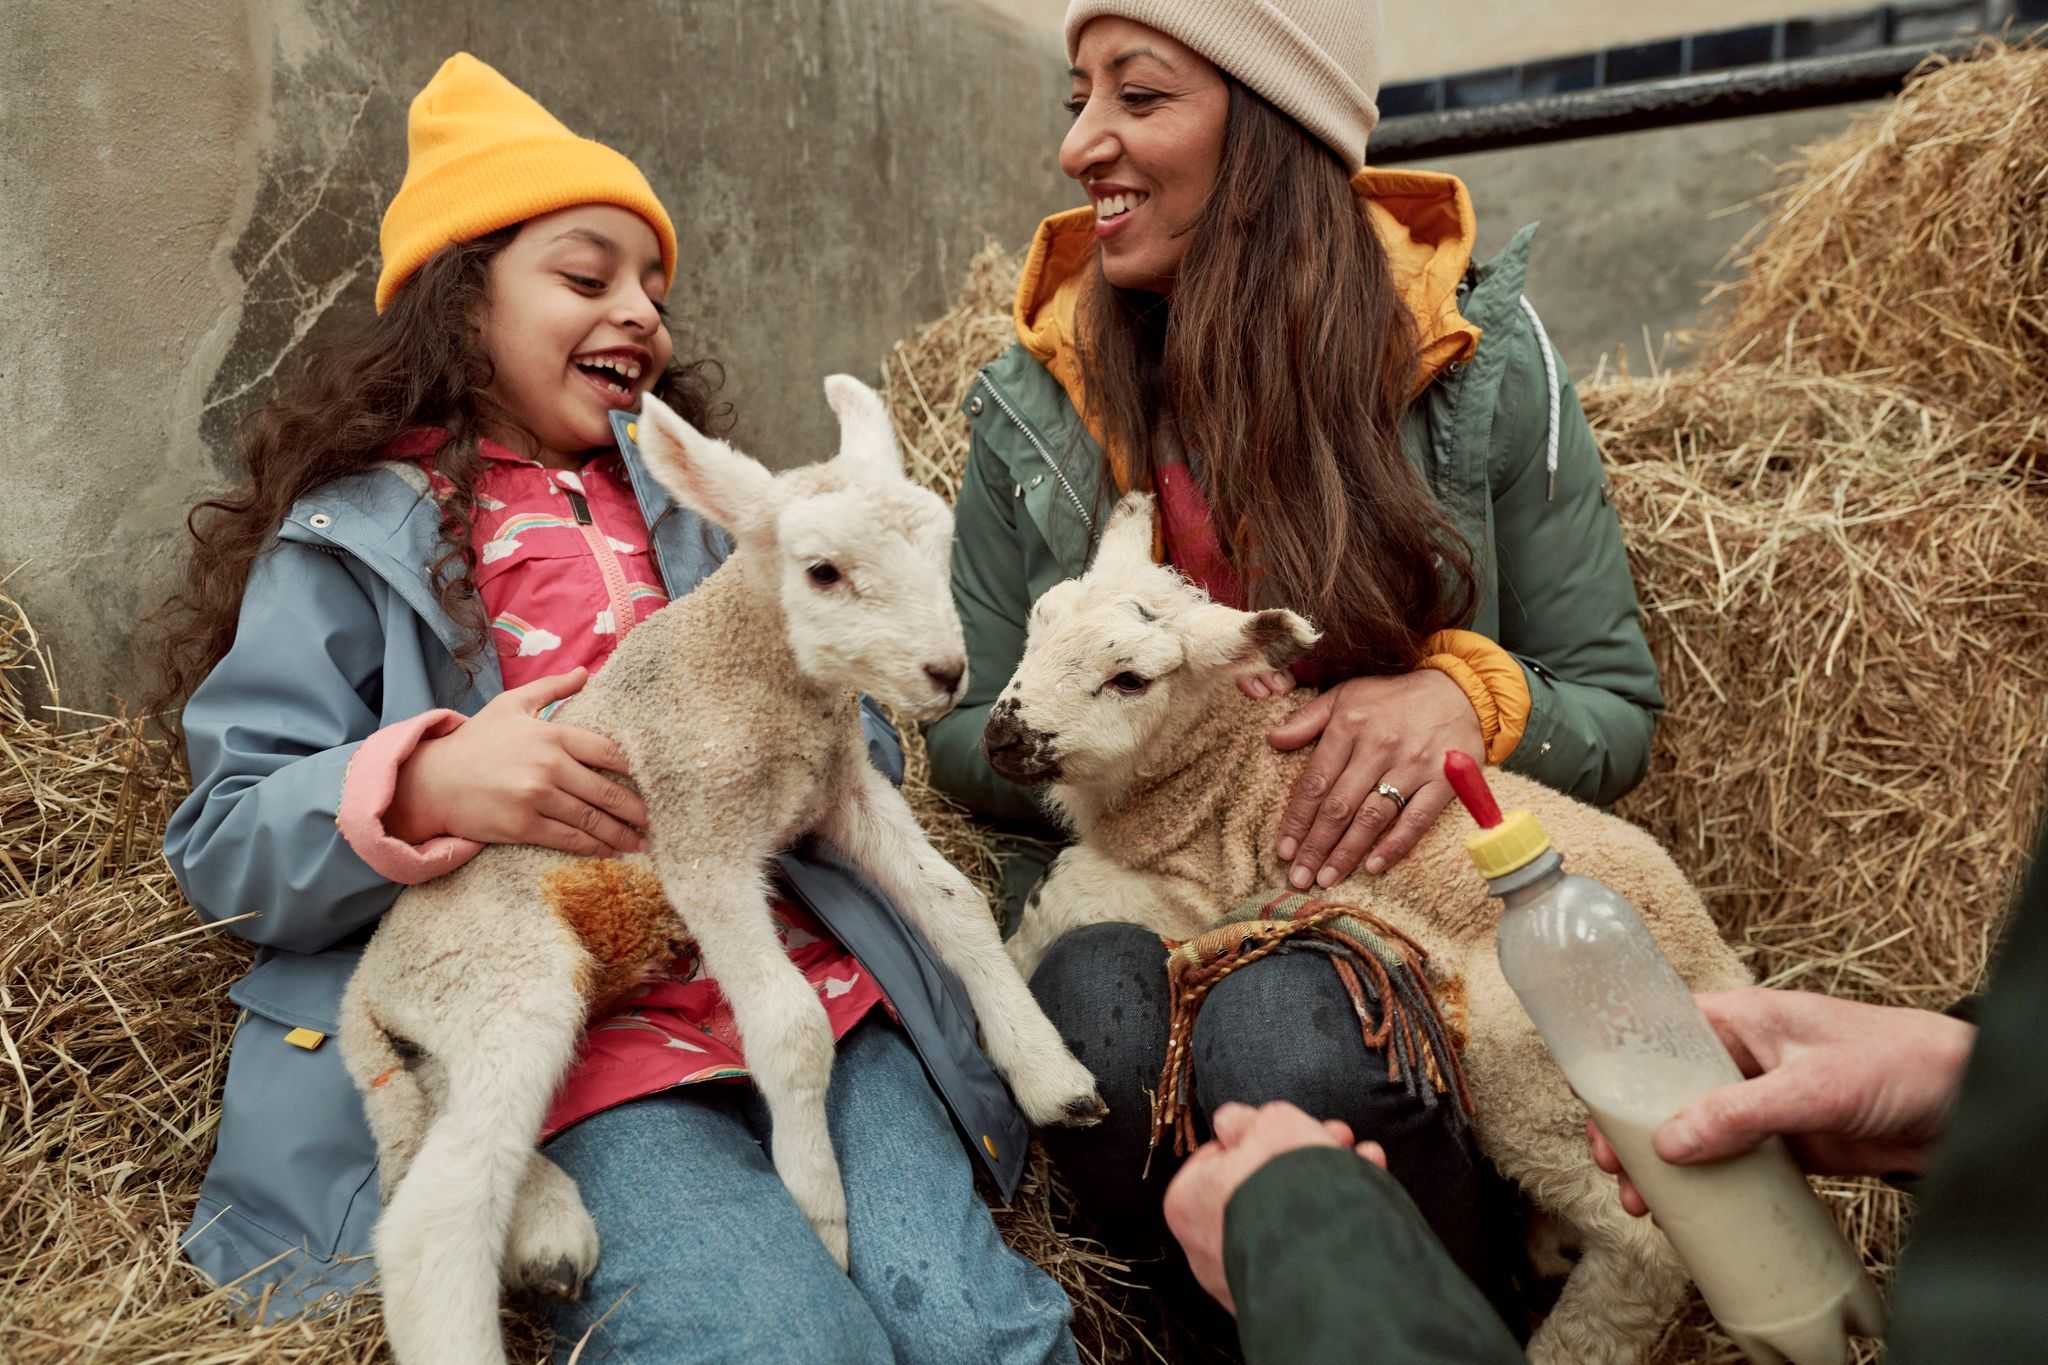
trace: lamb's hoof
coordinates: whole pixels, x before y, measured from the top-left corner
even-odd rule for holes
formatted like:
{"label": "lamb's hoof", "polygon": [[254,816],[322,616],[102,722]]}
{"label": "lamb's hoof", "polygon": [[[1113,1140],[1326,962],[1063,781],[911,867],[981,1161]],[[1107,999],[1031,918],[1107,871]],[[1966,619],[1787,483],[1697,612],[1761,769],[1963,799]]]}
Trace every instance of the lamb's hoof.
{"label": "lamb's hoof", "polygon": [[598,1262],[599,1246],[596,1225],[584,1207],[573,1180],[541,1154],[535,1153],[520,1192],[507,1247],[504,1278],[509,1287],[568,1302],[579,1299]]}
{"label": "lamb's hoof", "polygon": [[1058,1127],[1091,1127],[1099,1124],[1109,1115],[1109,1108],[1096,1092],[1071,1100],[1065,1106],[1062,1117],[1057,1122]]}
{"label": "lamb's hoof", "polygon": [[573,1262],[563,1257],[545,1272],[529,1277],[528,1282],[532,1292],[541,1296],[568,1302],[581,1300],[585,1281]]}
{"label": "lamb's hoof", "polygon": [[1017,1104],[1032,1125],[1039,1128],[1089,1126],[1100,1122],[1109,1111],[1100,1097],[1094,1075],[1062,1046],[1054,1054],[1040,1057],[1008,1076]]}

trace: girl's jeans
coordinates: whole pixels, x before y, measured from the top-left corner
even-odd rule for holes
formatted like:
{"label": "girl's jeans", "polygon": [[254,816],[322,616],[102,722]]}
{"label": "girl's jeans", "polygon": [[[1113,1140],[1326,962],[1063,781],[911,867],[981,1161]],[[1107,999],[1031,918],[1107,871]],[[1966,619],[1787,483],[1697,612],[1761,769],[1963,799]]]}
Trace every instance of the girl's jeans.
{"label": "girl's jeans", "polygon": [[[1290,1101],[1317,1119],[1344,1119],[1359,1139],[1378,1141],[1386,1151],[1389,1172],[1398,1178],[1460,1267],[1500,1306],[1510,1306],[1508,1279],[1518,1262],[1523,1227],[1511,1193],[1480,1156],[1471,1135],[1451,1130],[1446,1100],[1431,1108],[1389,1079],[1386,1057],[1365,1047],[1353,1005],[1327,958],[1313,952],[1281,952],[1247,965],[1218,981],[1203,1002],[1193,1032],[1193,1104],[1198,1135],[1207,1138],[1210,1115],[1225,1102]],[[1055,942],[1031,979],[1031,988],[1077,1058],[1094,1072],[1110,1115],[1099,1128],[1046,1130],[1040,1138],[1083,1212],[1112,1249],[1135,1258],[1166,1251],[1171,1264],[1181,1259],[1167,1242],[1162,1209],[1164,1187],[1180,1164],[1167,1137],[1146,1163],[1152,1100],[1164,1066],[1169,1012],[1164,947],[1156,934],[1129,923],[1104,923],[1076,929]]]}
{"label": "girl's jeans", "polygon": [[849,1203],[850,1275],[837,1268],[780,1183],[763,1144],[771,1128],[766,1108],[750,1085],[709,1082],[659,1094],[596,1114],[553,1139],[546,1152],[576,1181],[601,1238],[600,1263],[580,1302],[552,1307],[557,1362],[566,1362],[588,1332],[577,1361],[617,1365],[674,1365],[679,1362],[812,1365],[1031,1365],[1076,1361],[1067,1296],[1051,1279],[1002,1242],[975,1187],[968,1155],[909,1042],[896,1026],[875,1014],[841,1040],[827,1099],[828,1118]]}

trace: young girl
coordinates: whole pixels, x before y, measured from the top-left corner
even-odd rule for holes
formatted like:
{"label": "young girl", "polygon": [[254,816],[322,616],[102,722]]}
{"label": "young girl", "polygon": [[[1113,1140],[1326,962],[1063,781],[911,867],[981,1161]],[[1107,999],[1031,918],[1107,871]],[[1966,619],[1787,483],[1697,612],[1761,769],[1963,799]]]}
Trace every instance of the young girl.
{"label": "young girl", "polygon": [[[454,56],[412,104],[408,175],[384,218],[376,316],[251,421],[243,445],[247,483],[194,512],[194,562],[173,607],[167,674],[195,780],[166,837],[167,858],[199,912],[262,947],[256,966],[229,994],[242,1009],[213,1160],[186,1245],[200,1268],[286,1314],[364,1279],[377,1202],[373,1143],[332,1039],[337,1002],[363,941],[403,886],[450,871],[486,842],[524,842],[588,855],[637,850],[646,808],[618,781],[623,758],[603,736],[544,720],[641,620],[715,569],[722,541],[644,476],[630,415],[651,391],[701,426],[714,421],[706,364],[677,366],[663,308],[677,261],[672,223],[639,171],[618,152],[575,136],[486,64]],[[744,1082],[744,1061],[712,982],[663,982],[600,1022],[549,1118],[550,1155],[577,1180],[602,1242],[599,1267],[579,1299],[551,1301],[560,1357],[612,1361],[1072,1361],[1065,1295],[998,1239],[955,1131],[956,1119],[1006,1192],[1019,1176],[1026,1134],[952,984],[887,904],[829,860],[784,858],[783,939],[827,1000],[841,1043],[827,1106],[849,1197],[853,1266],[842,1275],[788,1197],[764,1153],[767,1114]],[[870,714],[870,755],[901,777],[895,733]]]}

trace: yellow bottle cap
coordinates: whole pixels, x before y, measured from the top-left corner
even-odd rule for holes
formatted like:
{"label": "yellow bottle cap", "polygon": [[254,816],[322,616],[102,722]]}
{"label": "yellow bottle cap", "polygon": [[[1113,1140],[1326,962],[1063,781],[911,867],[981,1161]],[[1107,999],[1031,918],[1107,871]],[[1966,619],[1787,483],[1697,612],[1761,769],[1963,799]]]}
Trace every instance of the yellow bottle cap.
{"label": "yellow bottle cap", "polygon": [[1547,834],[1534,816],[1525,809],[1508,813],[1500,824],[1490,829],[1482,829],[1466,839],[1466,847],[1477,869],[1489,879],[1505,876],[1526,866],[1552,848]]}

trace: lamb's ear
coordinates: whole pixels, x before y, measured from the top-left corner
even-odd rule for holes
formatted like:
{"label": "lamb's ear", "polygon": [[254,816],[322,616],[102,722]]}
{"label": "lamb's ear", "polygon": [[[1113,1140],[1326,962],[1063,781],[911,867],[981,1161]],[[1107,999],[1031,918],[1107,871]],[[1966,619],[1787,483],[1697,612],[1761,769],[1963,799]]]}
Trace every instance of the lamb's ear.
{"label": "lamb's ear", "polygon": [[636,440],[648,472],[681,503],[737,536],[745,536],[770,523],[781,505],[781,490],[772,474],[751,457],[723,442],[706,436],[651,394],[644,396]]}
{"label": "lamb's ear", "polygon": [[1153,562],[1155,498],[1149,493],[1132,492],[1121,498],[1111,511],[1095,558],[1089,570],[1089,576],[1120,574],[1128,570],[1152,566]]}
{"label": "lamb's ear", "polygon": [[1203,672],[1221,669],[1234,676],[1240,673],[1286,668],[1311,649],[1321,636],[1306,619],[1287,609],[1269,609],[1248,613],[1215,603],[1193,611],[1188,624],[1190,663]]}
{"label": "lamb's ear", "polygon": [[895,431],[885,402],[877,392],[850,375],[834,374],[824,380],[825,394],[840,423],[841,443],[838,457],[872,473],[897,478],[903,476],[903,462]]}

